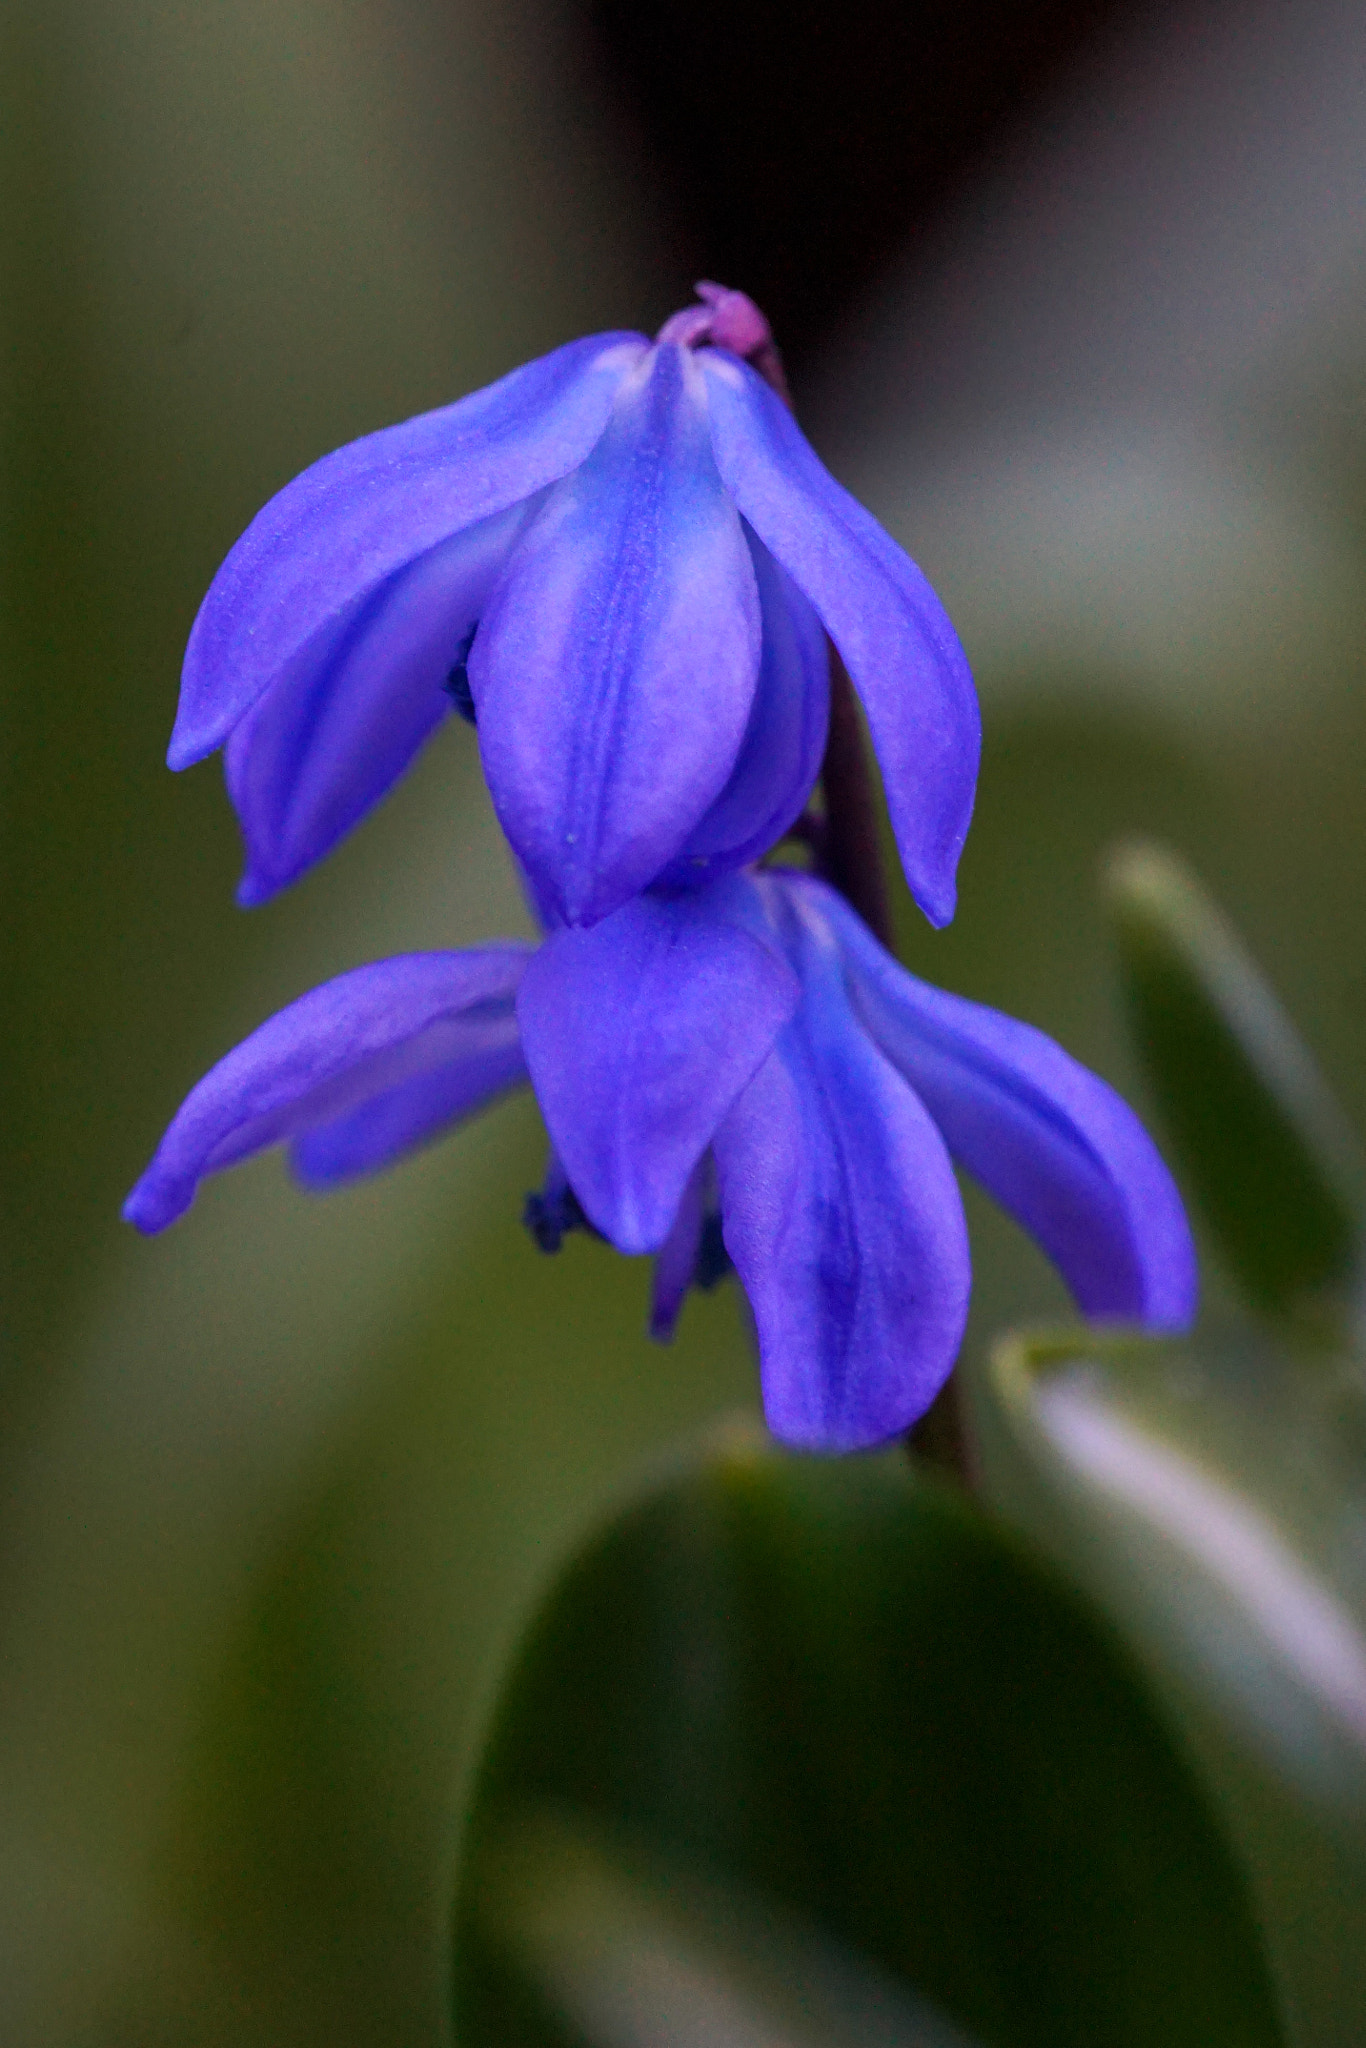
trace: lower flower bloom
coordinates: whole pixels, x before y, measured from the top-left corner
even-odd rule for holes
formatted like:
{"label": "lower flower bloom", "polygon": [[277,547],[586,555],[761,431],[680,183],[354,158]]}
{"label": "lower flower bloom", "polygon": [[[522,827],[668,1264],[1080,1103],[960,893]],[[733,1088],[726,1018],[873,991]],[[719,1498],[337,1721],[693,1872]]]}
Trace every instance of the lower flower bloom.
{"label": "lower flower bloom", "polygon": [[928,1407],[954,1363],[965,1323],[971,1271],[955,1159],[1038,1240],[1088,1315],[1173,1330],[1187,1325],[1196,1305],[1196,1261],[1179,1194],[1140,1122],[1112,1090],[1036,1029],[916,980],[879,946],[841,897],[810,876],[773,870],[732,875],[690,893],[642,895],[590,929],[556,929],[540,944],[400,956],[347,973],[291,1004],[225,1057],[191,1092],[124,1207],[127,1220],[153,1233],[184,1213],[202,1177],[283,1141],[301,1182],[322,1190],[379,1170],[529,1080],[554,1148],[545,1191],[529,1203],[528,1224],[547,1250],[581,1220],[624,1252],[655,1254],[652,1334],[670,1336],[689,1285],[708,1285],[732,1263],[755,1315],[765,1413],[775,1437],[810,1451],[869,1448],[902,1432]]}

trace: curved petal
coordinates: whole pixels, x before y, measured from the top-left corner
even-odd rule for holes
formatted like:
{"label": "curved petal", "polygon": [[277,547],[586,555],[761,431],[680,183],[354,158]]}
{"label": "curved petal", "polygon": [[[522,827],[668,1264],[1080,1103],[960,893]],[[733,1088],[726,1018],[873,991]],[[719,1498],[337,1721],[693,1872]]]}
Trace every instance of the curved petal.
{"label": "curved petal", "polygon": [[840,651],[865,708],[906,877],[930,922],[945,925],[954,912],[956,867],[971,817],[980,749],[980,719],[971,675],[956,633],[927,580],[889,535],[825,470],[785,406],[753,371],[728,354],[703,351],[716,459],[723,479],[740,511],[814,605]]}
{"label": "curved petal", "polygon": [[709,871],[724,872],[755,860],[779,840],[803,810],[820,772],[829,718],[829,653],[825,632],[812,606],[753,533],[745,529],[761,601],[762,639],[759,675],[747,729],[731,777],[662,879],[694,883]]}
{"label": "curved petal", "polygon": [[685,1186],[721,1118],[759,1065],[798,1000],[795,976],[776,952],[744,927],[744,907],[736,895],[751,886],[737,879],[692,895],[638,899],[590,930],[559,929],[549,937],[528,967],[517,1001],[528,1070],[550,1134],[580,1203],[596,1227],[623,1252],[649,1252],[662,1246],[678,1211]]}
{"label": "curved petal", "polygon": [[381,1171],[406,1154],[428,1144],[528,1079],[514,1015],[462,1019],[460,1055],[373,1096],[355,1111],[294,1138],[290,1156],[295,1176],[307,1187],[321,1191]]}
{"label": "curved petal", "polygon": [[1018,1020],[919,982],[889,957],[844,902],[816,881],[794,878],[790,886],[819,907],[838,937],[848,967],[853,1000],[868,1029],[933,1114],[954,1157],[1034,1236],[1063,1275],[1083,1312],[1092,1317],[1134,1319],[1156,1329],[1184,1329],[1194,1316],[1199,1281],[1194,1248],[1179,1193],[1139,1119],[1113,1090],[1041,1032]]}
{"label": "curved petal", "polygon": [[607,333],[575,341],[453,404],[356,440],[312,465],[267,503],[230,552],[210,587],[190,635],[168,765],[180,770],[212,751],[306,645],[338,624],[395,572],[465,527],[501,511],[563,477],[585,458],[604,428],[619,381],[648,345],[638,335]]}
{"label": "curved petal", "polygon": [[485,613],[468,665],[486,777],[505,832],[542,893],[568,924],[591,924],[652,882],[675,854],[730,776],[748,721],[758,671],[761,627],[755,576],[737,515],[722,486],[711,450],[702,377],[690,352],[662,345],[624,386],[609,424],[590,457],[554,489],[518,543]]}
{"label": "curved petal", "polygon": [[[513,1001],[529,955],[526,947],[510,942],[493,949],[398,956],[342,975],[305,995],[271,1018],[217,1064],[191,1091],[124,1206],[124,1217],[148,1234],[165,1228],[190,1206],[200,1179],[281,1141],[323,1130],[315,1177],[321,1183],[385,1163],[400,1146],[420,1142],[443,1123],[469,1111],[515,1079],[509,1055],[517,1040]],[[329,1128],[334,1158],[358,1162],[336,1173],[327,1172]],[[377,1143],[382,1126],[395,1141],[387,1153]],[[371,1108],[375,1122],[362,1131],[361,1120]]]}
{"label": "curved petal", "polygon": [[457,534],[393,576],[342,622],[312,640],[290,662],[229,737],[225,758],[228,787],[245,837],[249,861],[237,897],[244,906],[260,904],[326,854],[403,773],[426,738],[453,708],[443,687],[528,512],[520,505]]}
{"label": "curved petal", "polygon": [[954,1174],[938,1131],[917,1098],[868,1038],[849,1008],[837,951],[828,933],[804,928],[793,918],[785,920],[802,979],[802,1003],[761,1069],[717,1130],[714,1141],[724,1240],[756,1315],[765,1416],[775,1437],[801,1450],[839,1452],[871,1447],[904,1431],[928,1407],[956,1359],[966,1317],[970,1276],[965,1224]]}
{"label": "curved petal", "polygon": [[670,1342],[685,1298],[695,1275],[703,1232],[707,1166],[705,1155],[688,1178],[671,1228],[655,1258],[651,1284],[650,1336],[658,1342]]}

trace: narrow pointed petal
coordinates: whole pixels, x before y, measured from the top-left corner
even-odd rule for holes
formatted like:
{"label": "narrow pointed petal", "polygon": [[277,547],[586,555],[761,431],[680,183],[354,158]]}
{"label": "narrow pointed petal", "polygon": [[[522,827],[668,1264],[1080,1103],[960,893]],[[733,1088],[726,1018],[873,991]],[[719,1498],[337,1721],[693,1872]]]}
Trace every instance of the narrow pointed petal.
{"label": "narrow pointed petal", "polygon": [[569,473],[585,457],[604,428],[619,381],[647,346],[640,336],[608,333],[577,340],[451,405],[367,436],[313,464],[267,504],[232,549],[211,585],[190,636],[168,765],[182,769],[215,749],[267,688],[315,637],[337,630],[389,577],[453,534],[522,500]]}
{"label": "narrow pointed petal", "polygon": [[454,536],[391,577],[344,625],[311,641],[290,663],[229,737],[226,754],[227,785],[247,844],[248,864],[237,898],[245,907],[263,902],[324,856],[401,777],[428,735],[453,709],[443,686],[527,515],[520,505]]}
{"label": "narrow pointed petal", "polygon": [[624,385],[611,420],[589,459],[554,489],[518,543],[485,613],[468,665],[486,777],[504,829],[542,895],[568,924],[591,924],[656,879],[726,784],[746,731],[759,665],[761,625],[755,574],[737,515],[722,486],[711,449],[702,377],[690,352],[664,345]]}
{"label": "narrow pointed petal", "polygon": [[[274,1016],[219,1062],[189,1094],[123,1209],[125,1218],[147,1234],[165,1228],[191,1205],[199,1180],[278,1142],[333,1131],[321,1144],[313,1177],[322,1182],[345,1176],[327,1169],[345,1153],[353,1171],[370,1170],[511,1084],[516,1036],[514,1001],[529,949],[510,942],[481,951],[404,955],[360,968],[313,990]],[[358,1119],[369,1109],[376,1120],[362,1131]],[[380,1142],[381,1126],[394,1142],[386,1153]]]}
{"label": "narrow pointed petal", "polygon": [[1194,1317],[1199,1283],[1194,1248],[1179,1193],[1143,1125],[1116,1092],[1039,1031],[1020,1021],[920,982],[889,957],[845,904],[819,883],[804,879],[792,884],[824,916],[838,936],[849,971],[853,1000],[869,1031],[925,1103],[941,1129],[952,1155],[1040,1242],[1088,1316],[1139,1321],[1155,1329],[1184,1329]]}
{"label": "narrow pointed petal", "polygon": [[757,537],[745,530],[761,601],[762,645],[759,675],[749,722],[731,777],[666,873],[665,880],[695,881],[708,872],[726,872],[755,860],[779,840],[803,810],[819,774],[826,741],[829,713],[829,660],[825,632],[813,608]]}
{"label": "narrow pointed petal", "polygon": [[706,1161],[704,1157],[690,1175],[669,1233],[655,1258],[651,1287],[650,1336],[658,1342],[670,1342],[696,1269],[703,1228]]}
{"label": "narrow pointed petal", "polygon": [[718,468],[739,510],[813,604],[838,647],[865,708],[907,880],[926,917],[939,926],[952,919],[956,897],[955,870],[971,817],[980,748],[980,718],[970,672],[956,633],[926,578],[883,529],[825,470],[787,409],[752,370],[729,355],[707,350],[703,355]]}
{"label": "narrow pointed petal", "polygon": [[639,898],[591,930],[558,929],[529,964],[517,1001],[524,1048],[532,1083],[552,1138],[587,1216],[621,1251],[655,1252],[668,1236],[689,1178],[719,1121],[758,1067],[797,1002],[796,978],[778,954],[743,926],[744,910],[731,911],[748,884],[739,880],[672,898]]}
{"label": "narrow pointed petal", "polygon": [[963,1334],[970,1280],[966,1232],[958,1189],[943,1141],[917,1097],[875,1047],[849,1009],[837,952],[828,938],[803,933],[792,942],[801,964],[803,1003],[713,1138],[725,1242],[755,1314],[766,1420],[776,1438],[804,1451],[839,1452],[871,1447],[904,1431],[924,1412],[952,1368]]}

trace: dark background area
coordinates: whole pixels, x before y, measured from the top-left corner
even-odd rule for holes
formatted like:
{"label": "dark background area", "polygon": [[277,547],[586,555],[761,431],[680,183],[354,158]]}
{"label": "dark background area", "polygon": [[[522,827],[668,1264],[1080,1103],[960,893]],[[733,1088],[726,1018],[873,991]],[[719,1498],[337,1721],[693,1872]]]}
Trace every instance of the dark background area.
{"label": "dark background area", "polygon": [[1140,0],[1045,0],[1045,4],[908,4],[908,0],[848,0],[848,4],[781,4],[781,0],[696,0],[696,4],[633,5],[630,0],[587,0],[587,15],[611,85],[644,139],[650,175],[664,174],[710,274],[746,289],[766,311],[794,371],[880,273],[1018,133],[1042,98],[1058,90],[1107,28],[1146,11]]}

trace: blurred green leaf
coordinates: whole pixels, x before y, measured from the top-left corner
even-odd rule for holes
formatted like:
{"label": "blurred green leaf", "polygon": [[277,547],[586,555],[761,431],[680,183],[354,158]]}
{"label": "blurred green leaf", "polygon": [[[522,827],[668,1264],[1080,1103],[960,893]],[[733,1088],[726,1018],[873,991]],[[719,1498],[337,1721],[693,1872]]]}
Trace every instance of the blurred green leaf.
{"label": "blurred green leaf", "polygon": [[547,2043],[582,2037],[583,2005],[557,2019],[545,1972],[516,1967],[506,1891],[509,1832],[535,1810],[565,1808],[682,1864],[765,1894],[963,2029],[1005,2048],[1280,2041],[1273,1997],[1240,1880],[1186,1767],[1108,1630],[1047,1571],[967,1505],[890,1460],[832,1463],[784,1458],[747,1429],[716,1441],[613,1519],[566,1570],[537,1617],[501,1701],[474,1798],[458,1921],[457,2016],[463,2043]]}
{"label": "blurred green leaf", "polygon": [[1059,1547],[1078,1560],[1109,1611],[1154,1621],[1167,1654],[1220,1696],[1242,1729],[1366,1846],[1366,1456],[1366,1394],[1349,1364],[1328,1388],[1298,1360],[1251,1341],[1200,1349],[1118,1333],[1066,1331],[1011,1337],[996,1347],[991,1370],[996,1406],[1016,1449],[1071,1511],[1071,1533]]}
{"label": "blurred green leaf", "polygon": [[1010,1336],[996,1347],[981,1409],[985,1476],[990,1496],[1063,1564],[1111,1614],[1143,1658],[1198,1759],[1246,1864],[1294,2025],[1292,2037],[1320,2048],[1357,2048],[1366,2001],[1366,1391],[1354,1361],[1306,1360],[1248,1332],[1231,1344],[1156,1342],[1129,1333],[1069,1330]]}
{"label": "blurred green leaf", "polygon": [[1223,915],[1184,866],[1160,848],[1140,843],[1119,851],[1110,864],[1108,890],[1129,1006],[1139,1046],[1180,1166],[1223,1254],[1253,1304],[1319,1328],[1340,1329],[1345,1298],[1357,1269],[1365,1176],[1342,1114],[1278,1002]]}
{"label": "blurred green leaf", "polygon": [[499,1832],[480,1887],[481,1933],[538,1995],[588,2040],[615,2048],[712,2048],[721,2040],[731,2048],[974,2048],[969,2038],[879,1969],[751,1885],[707,1873],[619,1832],[608,1834],[568,1808],[529,1809]]}

